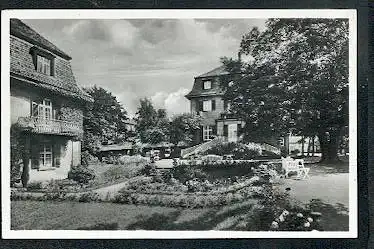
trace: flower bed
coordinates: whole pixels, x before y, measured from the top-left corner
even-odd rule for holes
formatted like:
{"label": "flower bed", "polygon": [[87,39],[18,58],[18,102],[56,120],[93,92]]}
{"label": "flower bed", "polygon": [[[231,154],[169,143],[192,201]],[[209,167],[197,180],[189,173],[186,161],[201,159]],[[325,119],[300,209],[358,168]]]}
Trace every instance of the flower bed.
{"label": "flower bed", "polygon": [[239,190],[233,193],[204,192],[186,193],[170,193],[172,192],[164,193],[142,193],[123,191],[116,195],[113,202],[120,203],[131,204],[152,205],[172,207],[200,208],[226,205],[231,204],[237,202],[241,202],[249,198],[253,198],[253,192],[251,187],[247,187]]}
{"label": "flower bed", "polygon": [[189,180],[183,184],[176,180],[172,184],[163,182],[154,182],[152,178],[151,177],[144,179],[140,179],[133,182],[129,182],[127,186],[121,190],[114,198],[114,202],[119,203],[133,204],[152,205],[175,207],[199,208],[225,205],[242,201],[248,198],[259,197],[259,186],[253,186],[253,183],[259,181],[259,177],[255,177],[249,178],[245,177],[236,179],[235,182],[231,181],[222,181],[210,182],[206,180],[201,182],[197,179]]}
{"label": "flower bed", "polygon": [[259,187],[253,185],[254,182],[258,181],[258,177],[254,177],[249,179],[244,179],[232,185],[226,186],[219,184],[208,191],[200,191],[192,192],[188,186],[178,183],[173,185],[165,183],[154,182],[152,177],[145,177],[129,182],[128,186],[124,188],[114,197],[103,197],[91,191],[82,193],[69,193],[64,191],[60,191],[43,193],[36,193],[12,191],[10,200],[65,201],[63,200],[83,202],[98,202],[102,201],[118,203],[144,205],[151,205],[175,207],[197,208],[217,206],[243,201],[254,196],[258,196],[258,191]]}
{"label": "flower bed", "polygon": [[253,176],[253,168],[257,168],[261,163],[252,161],[230,161],[222,160],[214,162],[209,163],[205,163],[200,160],[180,160],[176,167],[174,167],[171,171],[175,178],[183,182],[187,180],[189,175],[196,175],[191,178],[206,179],[213,181],[219,179],[235,178],[236,177],[249,176],[247,177]]}
{"label": "flower bed", "polygon": [[[109,201],[117,203],[152,205],[176,207],[178,206],[192,208],[208,207],[224,205],[242,201],[248,198],[263,198],[262,184],[269,182],[269,178],[264,177],[268,171],[266,167],[250,168],[251,172],[259,172],[257,176],[252,175],[238,176],[210,181],[201,170],[190,166],[177,166],[175,171],[171,170],[165,175],[154,174],[153,169],[156,166],[152,163],[147,171],[148,176],[144,176],[128,179],[126,186],[119,191],[113,198],[108,196],[104,198],[99,196],[93,192],[88,191],[81,193],[69,193],[63,189],[55,189],[55,192],[47,193],[43,195],[29,195],[26,193],[11,193],[14,200],[20,199],[53,200],[61,201],[68,200],[84,202],[97,201]],[[173,173],[181,174],[174,178]]]}

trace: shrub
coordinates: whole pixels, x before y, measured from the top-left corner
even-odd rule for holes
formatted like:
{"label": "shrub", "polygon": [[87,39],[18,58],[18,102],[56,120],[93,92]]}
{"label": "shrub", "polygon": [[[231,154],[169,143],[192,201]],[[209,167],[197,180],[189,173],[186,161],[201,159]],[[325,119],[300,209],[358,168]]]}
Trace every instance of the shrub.
{"label": "shrub", "polygon": [[124,167],[116,165],[113,165],[109,167],[109,169],[104,172],[103,171],[103,176],[105,180],[110,182],[113,181],[120,179],[128,175],[128,173],[127,171]]}
{"label": "shrub", "polygon": [[60,201],[65,199],[66,197],[66,193],[64,192],[53,192],[49,193],[45,193],[41,199],[43,200],[47,200]]}
{"label": "shrub", "polygon": [[144,167],[141,171],[141,173],[147,176],[152,176],[157,174],[157,171],[155,163],[149,163],[144,166]]}
{"label": "shrub", "polygon": [[79,165],[76,166],[72,167],[70,171],[68,173],[68,179],[71,179],[81,184],[87,184],[96,177],[93,170],[85,166]]}
{"label": "shrub", "polygon": [[41,181],[34,181],[36,182],[32,182],[28,183],[27,188],[27,190],[39,190],[43,188],[43,185]]}
{"label": "shrub", "polygon": [[88,193],[83,193],[83,194],[79,196],[78,201],[81,202],[87,202],[98,201],[100,200],[100,196],[96,193],[92,192],[86,192]]}
{"label": "shrub", "polygon": [[188,165],[180,165],[176,167],[175,167],[170,170],[170,172],[174,177],[176,179],[183,183],[189,180],[196,179],[194,178],[201,179],[206,179],[208,175],[199,168]]}
{"label": "shrub", "polygon": [[81,155],[81,164],[84,166],[88,166],[89,162],[91,161],[91,157],[92,157],[88,151],[83,151]]}
{"label": "shrub", "polygon": [[10,173],[10,181],[12,186],[17,182],[22,181],[23,187],[27,187],[27,185],[29,178],[28,171],[28,167],[24,163],[25,154],[27,151],[25,148],[25,139],[18,124],[13,124],[10,129],[10,168],[11,166]]}
{"label": "shrub", "polygon": [[237,160],[246,160],[255,158],[261,155],[261,148],[258,144],[251,143],[247,145],[242,143],[230,142],[225,142],[216,145],[204,152],[204,154],[212,154],[221,155],[232,154],[234,159]]}

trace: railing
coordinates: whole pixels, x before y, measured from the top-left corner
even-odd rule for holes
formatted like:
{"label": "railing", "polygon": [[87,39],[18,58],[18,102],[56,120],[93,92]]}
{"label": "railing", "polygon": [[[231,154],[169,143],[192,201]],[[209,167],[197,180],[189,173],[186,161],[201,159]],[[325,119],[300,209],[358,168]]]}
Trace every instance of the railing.
{"label": "railing", "polygon": [[237,116],[235,114],[228,111],[224,112],[220,114],[221,119],[228,119],[237,118]]}
{"label": "railing", "polygon": [[64,135],[69,136],[80,136],[83,132],[83,127],[77,123],[60,120],[49,119],[45,119],[37,117],[21,117],[18,119],[18,123],[24,130],[28,130],[33,133],[46,134]]}

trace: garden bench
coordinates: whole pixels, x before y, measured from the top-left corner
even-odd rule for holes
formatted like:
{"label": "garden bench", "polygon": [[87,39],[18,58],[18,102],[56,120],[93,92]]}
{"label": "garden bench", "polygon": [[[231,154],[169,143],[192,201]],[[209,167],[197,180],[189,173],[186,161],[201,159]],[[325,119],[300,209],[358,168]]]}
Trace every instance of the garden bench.
{"label": "garden bench", "polygon": [[289,177],[289,173],[294,172],[298,173],[297,174],[297,178],[302,179],[309,178],[309,175],[308,175],[310,168],[306,168],[304,165],[304,161],[303,159],[283,158],[282,159],[282,168],[284,169],[285,173],[285,177]]}

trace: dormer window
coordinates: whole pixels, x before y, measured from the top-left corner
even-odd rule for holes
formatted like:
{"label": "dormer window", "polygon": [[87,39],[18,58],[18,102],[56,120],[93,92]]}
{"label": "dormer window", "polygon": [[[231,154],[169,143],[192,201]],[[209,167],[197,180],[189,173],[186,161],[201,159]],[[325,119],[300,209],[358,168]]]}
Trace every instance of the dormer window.
{"label": "dormer window", "polygon": [[51,53],[45,50],[39,48],[35,46],[30,49],[30,53],[32,56],[35,68],[35,70],[39,73],[46,74],[44,75],[54,76],[54,62],[55,56]]}
{"label": "dormer window", "polygon": [[209,80],[205,81],[203,83],[203,89],[206,90],[211,89],[211,81]]}
{"label": "dormer window", "polygon": [[47,58],[40,55],[37,55],[37,72],[39,72],[47,75],[51,75],[51,60]]}

